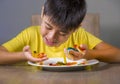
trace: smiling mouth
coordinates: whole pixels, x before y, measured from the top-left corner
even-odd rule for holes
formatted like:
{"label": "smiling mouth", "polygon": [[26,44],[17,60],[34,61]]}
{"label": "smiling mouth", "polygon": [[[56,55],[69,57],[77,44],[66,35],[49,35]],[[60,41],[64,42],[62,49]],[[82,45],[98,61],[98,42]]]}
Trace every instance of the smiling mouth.
{"label": "smiling mouth", "polygon": [[45,43],[50,46],[53,46],[59,42],[57,41],[51,41],[46,38],[45,39]]}

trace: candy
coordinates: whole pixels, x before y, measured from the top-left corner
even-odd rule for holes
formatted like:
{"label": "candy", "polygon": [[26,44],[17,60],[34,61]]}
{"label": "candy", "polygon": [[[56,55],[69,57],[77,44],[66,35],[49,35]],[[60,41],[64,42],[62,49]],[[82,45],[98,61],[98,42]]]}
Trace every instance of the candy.
{"label": "candy", "polygon": [[70,47],[68,47],[67,50],[70,51],[70,50],[79,51],[77,49]]}
{"label": "candy", "polygon": [[33,51],[33,55],[32,53],[33,57],[39,58],[43,58],[45,55],[45,53],[38,53],[35,51]]}

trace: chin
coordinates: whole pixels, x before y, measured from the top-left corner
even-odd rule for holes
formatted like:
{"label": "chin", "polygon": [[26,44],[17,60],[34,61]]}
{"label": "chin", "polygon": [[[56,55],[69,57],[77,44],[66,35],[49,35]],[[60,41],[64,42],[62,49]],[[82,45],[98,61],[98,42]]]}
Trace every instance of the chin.
{"label": "chin", "polygon": [[59,47],[60,45],[61,44],[56,44],[52,45],[46,44],[47,46],[52,47]]}

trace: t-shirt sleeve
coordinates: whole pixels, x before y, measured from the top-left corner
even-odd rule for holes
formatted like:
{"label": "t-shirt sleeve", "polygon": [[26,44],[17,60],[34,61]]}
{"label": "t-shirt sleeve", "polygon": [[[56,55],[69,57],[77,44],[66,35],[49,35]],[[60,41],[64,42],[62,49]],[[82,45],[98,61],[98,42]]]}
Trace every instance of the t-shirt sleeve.
{"label": "t-shirt sleeve", "polygon": [[23,47],[28,44],[29,44],[29,34],[27,30],[29,29],[25,29],[16,36],[7,42],[1,45],[3,46],[9,51],[13,52],[14,51],[22,51]]}
{"label": "t-shirt sleeve", "polygon": [[85,30],[84,28],[81,28],[77,31],[76,36],[76,37],[80,39],[78,39],[79,44],[83,44],[87,45],[89,49],[92,49],[97,45],[103,41],[97,37],[86,31]]}
{"label": "t-shirt sleeve", "polygon": [[88,43],[90,49],[92,49],[97,45],[103,41],[97,37],[93,35],[88,32],[86,32]]}
{"label": "t-shirt sleeve", "polygon": [[89,49],[92,49],[97,45],[103,41],[97,37],[86,31],[85,30],[84,28],[83,31],[83,32],[81,36],[82,36],[82,40],[83,38],[86,43]]}

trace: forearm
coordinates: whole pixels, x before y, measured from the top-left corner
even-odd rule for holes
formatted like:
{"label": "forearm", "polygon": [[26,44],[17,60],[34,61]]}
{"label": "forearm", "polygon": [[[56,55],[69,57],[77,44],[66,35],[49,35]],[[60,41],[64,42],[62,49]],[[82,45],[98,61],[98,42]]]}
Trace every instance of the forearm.
{"label": "forearm", "polygon": [[2,47],[0,47],[0,64],[8,64],[15,63],[19,62],[26,61],[26,59],[23,53],[24,52],[9,52]]}
{"label": "forearm", "polygon": [[[101,50],[91,50],[89,53],[90,58],[92,55],[92,57],[104,62],[120,62],[120,49],[116,48],[108,48],[110,49],[107,49],[103,50],[105,49]],[[91,56],[90,57],[90,55],[91,55]]]}

